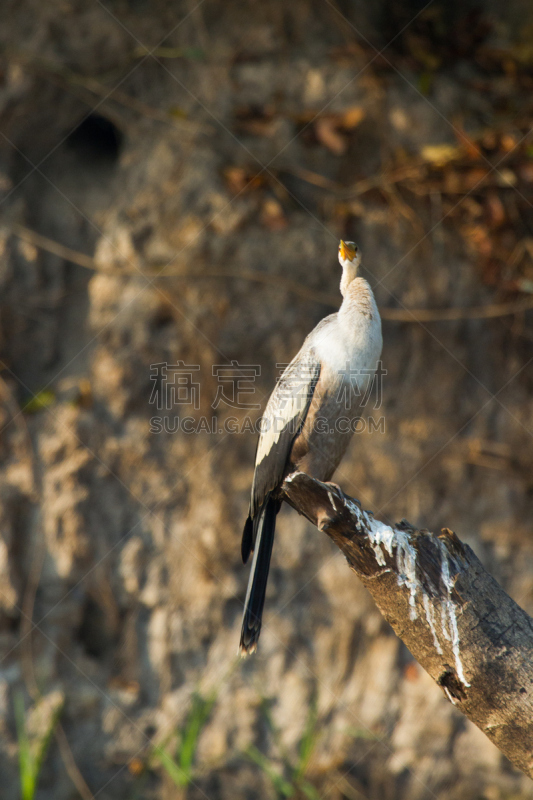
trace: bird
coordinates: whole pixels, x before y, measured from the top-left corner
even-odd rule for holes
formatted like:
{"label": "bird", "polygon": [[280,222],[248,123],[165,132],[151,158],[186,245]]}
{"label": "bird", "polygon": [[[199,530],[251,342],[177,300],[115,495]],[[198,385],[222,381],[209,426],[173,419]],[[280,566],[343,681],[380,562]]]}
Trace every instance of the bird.
{"label": "bird", "polygon": [[361,252],[354,242],[341,240],[338,249],[338,257],[342,270],[340,290],[343,299],[339,311],[322,319],[307,337],[302,347],[281,375],[269,399],[262,419],[256,454],[249,510],[242,537],[241,553],[244,564],[253,555],[244,608],[239,650],[242,656],[256,652],[260,632],[277,515],[283,501],[281,485],[293,473],[302,472],[321,481],[329,482],[345,453],[355,428],[353,422],[360,419],[361,396],[368,390],[381,355],[382,347],[381,321],[371,285],[357,273],[361,263]]}

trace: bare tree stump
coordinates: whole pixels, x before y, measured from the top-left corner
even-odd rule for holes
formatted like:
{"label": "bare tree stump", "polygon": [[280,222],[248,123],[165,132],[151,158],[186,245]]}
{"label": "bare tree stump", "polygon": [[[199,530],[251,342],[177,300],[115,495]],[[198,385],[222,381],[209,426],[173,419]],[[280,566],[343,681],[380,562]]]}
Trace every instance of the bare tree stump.
{"label": "bare tree stump", "polygon": [[436,535],[426,530],[417,530],[404,520],[392,528],[376,520],[371,512],[363,511],[358,501],[347,496],[332,484],[321,483],[301,472],[286,479],[283,490],[286,501],[330,537],[345,555],[349,564],[370,592],[383,615],[417,660],[443,690],[450,701],[478,726],[509,760],[529,776],[533,778],[533,621],[504,591],[482,565],[472,550],[446,528]]}

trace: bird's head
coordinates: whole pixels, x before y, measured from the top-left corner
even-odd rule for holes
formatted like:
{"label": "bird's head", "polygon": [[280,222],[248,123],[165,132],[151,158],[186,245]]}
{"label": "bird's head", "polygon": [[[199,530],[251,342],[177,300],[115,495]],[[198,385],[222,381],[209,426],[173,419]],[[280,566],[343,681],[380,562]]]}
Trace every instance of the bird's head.
{"label": "bird's head", "polygon": [[341,240],[339,244],[338,253],[339,262],[343,268],[343,274],[341,282],[341,292],[344,296],[347,287],[356,276],[361,262],[361,257],[360,250],[354,242],[346,242]]}

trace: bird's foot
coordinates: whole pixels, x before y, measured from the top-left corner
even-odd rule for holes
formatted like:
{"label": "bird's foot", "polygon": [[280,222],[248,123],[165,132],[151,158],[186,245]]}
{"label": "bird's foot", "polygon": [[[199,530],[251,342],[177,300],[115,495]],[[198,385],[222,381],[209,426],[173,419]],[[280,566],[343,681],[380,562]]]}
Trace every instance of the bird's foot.
{"label": "bird's foot", "polygon": [[340,487],[337,483],[329,481],[325,482],[325,485],[332,488],[341,496],[343,495],[342,489]]}

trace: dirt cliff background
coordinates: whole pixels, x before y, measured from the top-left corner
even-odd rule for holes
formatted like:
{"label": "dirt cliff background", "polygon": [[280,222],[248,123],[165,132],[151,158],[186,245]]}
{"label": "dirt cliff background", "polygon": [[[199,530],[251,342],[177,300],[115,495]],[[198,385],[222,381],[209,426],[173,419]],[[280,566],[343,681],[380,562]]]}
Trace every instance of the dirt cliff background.
{"label": "dirt cliff background", "polygon": [[[533,16],[528,3],[382,2],[172,2],[168,0],[5,0],[0,11],[0,727],[1,797],[20,797],[15,705],[22,697],[30,735],[39,709],[58,708],[59,721],[38,777],[38,798],[247,798],[284,796],[368,800],[489,800],[533,798],[533,788],[451,704],[412,659],[328,541],[288,509],[280,517],[259,653],[242,663],[235,658],[248,570],[240,562],[240,535],[247,508],[255,443],[253,434],[199,430],[193,434],[171,430],[176,415],[242,423],[260,412],[214,403],[219,384],[213,365],[260,365],[253,401],[263,404],[277,376],[276,364],[289,362],[307,333],[336,303],[340,273],[335,254],[339,237],[357,240],[384,319],[384,381],[381,429],[357,434],[336,480],[381,518],[455,529],[517,601],[533,612],[532,344],[533,236]],[[162,430],[154,433],[154,364],[198,365],[185,389],[199,383],[199,401],[164,412]],[[173,779],[171,762],[183,765],[186,736],[192,743],[192,765]],[[434,309],[434,318],[420,322],[408,309]],[[442,309],[459,309],[456,320],[441,320]],[[77,252],[69,258],[54,242]]]}

